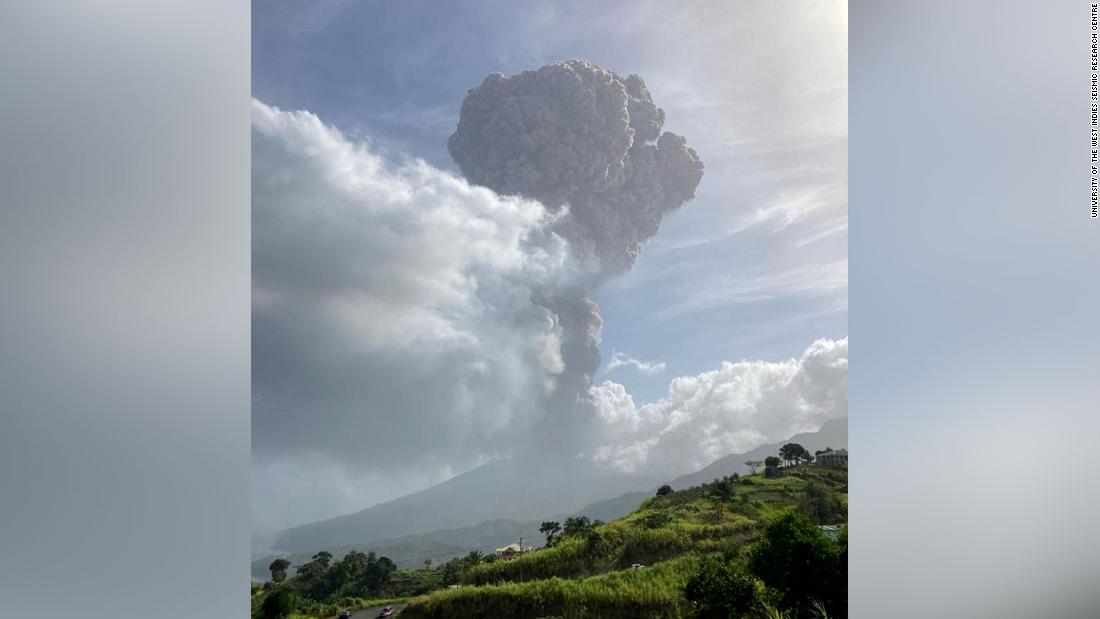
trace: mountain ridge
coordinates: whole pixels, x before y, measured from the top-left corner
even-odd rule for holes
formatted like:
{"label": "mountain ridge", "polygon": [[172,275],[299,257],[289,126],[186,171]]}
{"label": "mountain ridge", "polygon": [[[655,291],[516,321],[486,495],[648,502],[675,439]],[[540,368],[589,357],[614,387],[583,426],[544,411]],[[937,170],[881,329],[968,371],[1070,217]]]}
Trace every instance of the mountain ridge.
{"label": "mountain ridge", "polygon": [[[441,537],[444,545],[451,545],[455,531],[477,529],[488,522],[513,522],[517,530],[529,531],[534,522],[577,514],[608,521],[626,515],[661,484],[660,480],[612,473],[592,476],[593,470],[573,462],[573,469],[522,466],[512,461],[494,461],[424,490],[352,513],[283,530],[276,534],[272,549],[276,553],[311,553],[323,548],[377,548],[384,544],[390,546],[417,538],[433,544]],[[742,463],[748,459],[761,460],[776,453],[782,444],[796,441],[811,451],[828,447],[847,447],[847,416],[826,421],[818,431],[797,434],[783,441],[762,445],[747,452],[722,457],[697,471],[680,476],[668,483],[676,490],[697,485],[734,473],[745,474],[750,470]],[[524,501],[508,501],[518,494]]]}

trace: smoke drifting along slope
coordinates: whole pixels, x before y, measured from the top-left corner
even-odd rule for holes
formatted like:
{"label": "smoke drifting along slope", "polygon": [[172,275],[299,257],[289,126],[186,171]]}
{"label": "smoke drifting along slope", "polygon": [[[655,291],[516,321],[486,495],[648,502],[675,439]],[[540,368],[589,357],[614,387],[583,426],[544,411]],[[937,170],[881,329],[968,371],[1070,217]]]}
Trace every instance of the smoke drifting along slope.
{"label": "smoke drifting along slope", "polygon": [[555,235],[543,232],[547,210],[536,201],[501,196],[418,161],[393,166],[308,112],[284,112],[255,100],[252,105],[253,357],[253,486],[257,519],[289,513],[302,520],[332,513],[333,505],[361,505],[383,489],[397,497],[401,488],[470,468],[508,449],[542,413],[537,395],[549,389],[562,367],[560,330],[551,311],[532,302],[534,292],[565,271],[566,245]]}

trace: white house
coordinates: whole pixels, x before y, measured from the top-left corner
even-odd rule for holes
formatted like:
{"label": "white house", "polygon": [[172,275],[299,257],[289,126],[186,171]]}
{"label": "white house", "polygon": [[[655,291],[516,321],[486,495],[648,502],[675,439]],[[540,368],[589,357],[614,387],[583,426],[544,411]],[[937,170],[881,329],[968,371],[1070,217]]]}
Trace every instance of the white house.
{"label": "white house", "polygon": [[846,468],[848,465],[848,453],[846,449],[833,450],[829,449],[816,455],[816,462],[822,466],[835,467],[842,467]]}
{"label": "white house", "polygon": [[511,558],[530,551],[534,548],[524,544],[522,538],[517,541],[495,550],[496,556],[500,558]]}

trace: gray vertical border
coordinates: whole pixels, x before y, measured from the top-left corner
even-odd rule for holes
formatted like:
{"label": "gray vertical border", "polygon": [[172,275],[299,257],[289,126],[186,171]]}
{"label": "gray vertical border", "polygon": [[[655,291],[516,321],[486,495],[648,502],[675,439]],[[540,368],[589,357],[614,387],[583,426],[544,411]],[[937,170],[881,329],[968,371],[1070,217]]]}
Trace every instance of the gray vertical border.
{"label": "gray vertical border", "polygon": [[1097,378],[1100,226],[1089,214],[1090,2],[904,2],[861,0],[850,3],[850,317],[852,348],[850,382],[851,474],[850,617],[1100,617],[1100,591],[1094,586],[1100,539],[1094,519],[1100,505],[1093,449],[1100,432],[1100,382]]}
{"label": "gray vertical border", "polygon": [[214,618],[246,616],[249,548],[248,499],[250,376],[250,256],[249,3],[241,0],[88,1],[14,0],[0,3],[0,591],[0,617],[133,617]]}

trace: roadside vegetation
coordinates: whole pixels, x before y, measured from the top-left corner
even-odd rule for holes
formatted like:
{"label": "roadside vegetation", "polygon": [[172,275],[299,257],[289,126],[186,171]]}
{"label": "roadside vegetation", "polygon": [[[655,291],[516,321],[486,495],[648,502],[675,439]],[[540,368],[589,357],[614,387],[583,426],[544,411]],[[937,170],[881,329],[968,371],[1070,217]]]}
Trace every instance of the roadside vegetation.
{"label": "roadside vegetation", "polygon": [[766,474],[733,475],[677,492],[665,485],[628,516],[606,523],[580,516],[541,523],[546,546],[505,560],[475,551],[445,563],[416,570],[398,570],[386,559],[362,554],[333,563],[319,553],[314,566],[302,565],[293,579],[278,578],[277,571],[289,567],[272,563],[272,583],[254,587],[253,617],[290,617],[293,611],[312,617],[332,617],[340,608],[368,606],[368,597],[409,598],[401,619],[460,617],[538,617],[815,619],[847,616],[847,470],[813,465],[813,457],[800,446],[789,444],[767,466]]}

